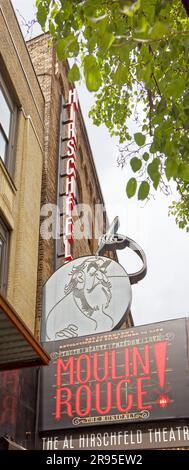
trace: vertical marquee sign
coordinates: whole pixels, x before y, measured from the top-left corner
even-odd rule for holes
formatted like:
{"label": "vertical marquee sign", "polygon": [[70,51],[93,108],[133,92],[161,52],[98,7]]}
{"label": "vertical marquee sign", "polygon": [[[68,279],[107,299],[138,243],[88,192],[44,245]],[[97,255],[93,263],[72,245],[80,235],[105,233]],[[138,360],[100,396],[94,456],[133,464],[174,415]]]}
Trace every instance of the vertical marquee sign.
{"label": "vertical marquee sign", "polygon": [[51,356],[50,366],[42,369],[41,412],[41,431],[61,431],[67,428],[74,428],[122,423],[153,421],[189,417],[189,407],[188,403],[189,389],[189,373],[187,331],[187,320],[179,319],[138,327],[133,329],[114,331],[88,337],[81,337],[73,340],[59,341],[45,343],[45,347]]}
{"label": "vertical marquee sign", "polygon": [[64,242],[65,246],[65,261],[71,261],[73,258],[71,254],[71,245],[73,241],[73,234],[74,224],[73,220],[72,213],[75,203],[76,189],[75,190],[76,178],[75,169],[76,151],[77,142],[76,131],[76,113],[78,109],[78,101],[77,96],[76,89],[69,91],[69,99],[68,103],[69,113],[68,132],[67,151],[67,155],[68,159],[66,165],[66,209],[65,232]]}
{"label": "vertical marquee sign", "polygon": [[[69,92],[68,102],[65,104],[62,97],[60,120],[60,141],[59,148],[58,181],[58,206],[60,210],[61,223],[60,238],[59,242],[56,247],[56,269],[63,263],[59,263],[59,258],[64,258],[65,263],[73,259],[71,251],[71,248],[73,241],[74,223],[73,218],[73,211],[76,199],[76,168],[77,146],[76,117],[78,110],[78,99],[76,90],[75,88]],[[64,208],[63,197],[65,200],[65,208]]]}

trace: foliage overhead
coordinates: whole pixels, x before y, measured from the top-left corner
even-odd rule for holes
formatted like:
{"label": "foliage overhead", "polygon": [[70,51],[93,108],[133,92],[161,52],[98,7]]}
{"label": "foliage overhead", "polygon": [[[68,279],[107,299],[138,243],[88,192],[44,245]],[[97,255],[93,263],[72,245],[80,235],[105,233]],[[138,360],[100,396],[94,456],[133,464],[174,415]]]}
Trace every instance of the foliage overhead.
{"label": "foliage overhead", "polygon": [[[117,163],[122,166],[129,164],[131,170],[134,174],[125,187],[129,198],[136,194],[139,200],[146,200],[154,189],[161,188],[166,194],[169,190],[169,180],[175,180],[181,199],[173,203],[171,211],[180,227],[189,229],[189,59],[189,35],[188,0],[36,0],[38,20],[44,31],[47,27],[56,45],[58,59],[74,58],[74,63],[69,73],[69,79],[74,82],[83,78],[89,91],[95,92],[95,103],[89,114],[96,125],[105,124],[109,130],[110,134],[118,136],[120,141],[120,152]],[[130,118],[135,120],[134,136],[129,122]]]}

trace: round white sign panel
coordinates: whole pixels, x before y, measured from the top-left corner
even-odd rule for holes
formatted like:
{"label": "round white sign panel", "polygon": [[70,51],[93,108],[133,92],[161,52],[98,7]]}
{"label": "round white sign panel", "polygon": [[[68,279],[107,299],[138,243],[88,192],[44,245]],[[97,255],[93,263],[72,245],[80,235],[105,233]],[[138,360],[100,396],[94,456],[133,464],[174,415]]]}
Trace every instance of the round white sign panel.
{"label": "round white sign panel", "polygon": [[124,320],[126,315],[129,311],[132,297],[130,283],[128,275],[122,266],[112,259],[102,256],[86,256],[74,260],[64,265],[53,274],[46,283],[44,287],[43,319],[42,338],[43,341],[51,341],[65,339],[69,339],[74,337],[110,331],[116,328]]}

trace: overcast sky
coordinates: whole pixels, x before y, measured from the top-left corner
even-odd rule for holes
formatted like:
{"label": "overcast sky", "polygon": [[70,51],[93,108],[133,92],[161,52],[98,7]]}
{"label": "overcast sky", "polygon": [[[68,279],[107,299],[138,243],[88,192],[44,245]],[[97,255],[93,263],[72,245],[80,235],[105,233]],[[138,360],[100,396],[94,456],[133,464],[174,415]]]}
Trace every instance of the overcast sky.
{"label": "overcast sky", "polygon": [[[145,279],[133,287],[132,313],[135,325],[150,323],[189,315],[189,277],[188,273],[189,261],[189,235],[177,227],[173,217],[168,217],[168,207],[170,203],[176,196],[167,197],[157,192],[156,200],[152,200],[145,205],[133,200],[128,200],[125,193],[126,182],[128,178],[127,169],[122,170],[117,167],[116,159],[117,155],[117,140],[110,138],[105,126],[95,127],[87,116],[93,99],[91,95],[84,87],[80,87],[79,92],[80,101],[102,189],[105,200],[110,223],[117,214],[121,224],[119,232],[127,235],[141,245],[147,255],[148,271]],[[30,39],[31,32],[28,36],[21,14],[26,21],[34,19],[35,14],[34,0],[12,0],[13,4],[26,39]],[[139,269],[140,265],[134,255],[129,255],[126,250],[119,253],[119,260],[128,273]],[[35,25],[32,34],[36,35],[40,33],[40,27]]]}

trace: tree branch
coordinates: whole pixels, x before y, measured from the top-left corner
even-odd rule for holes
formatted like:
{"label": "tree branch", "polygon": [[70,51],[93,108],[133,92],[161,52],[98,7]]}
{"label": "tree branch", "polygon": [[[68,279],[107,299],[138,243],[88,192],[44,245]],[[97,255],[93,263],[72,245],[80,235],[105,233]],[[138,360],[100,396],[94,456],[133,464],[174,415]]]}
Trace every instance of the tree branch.
{"label": "tree branch", "polygon": [[[122,42],[115,42],[110,46],[113,48],[119,48],[129,43],[131,43],[133,42],[138,44],[138,46],[141,46],[141,44],[145,44],[158,43],[164,41],[164,42],[168,42],[171,41],[169,40],[178,36],[189,36],[189,31],[187,30],[183,30],[185,31],[179,31],[172,33],[169,34],[169,36],[165,36],[158,38],[154,39],[150,38],[146,39],[141,38],[137,38],[130,36],[125,37]],[[117,41],[121,40],[120,39],[120,37],[116,37]],[[185,0],[188,2],[189,0]],[[124,37],[123,35],[122,38]]]}
{"label": "tree branch", "polygon": [[152,78],[153,78],[158,92],[160,96],[161,97],[162,97],[161,92],[159,86],[159,85],[155,76],[153,72],[152,74]]}

